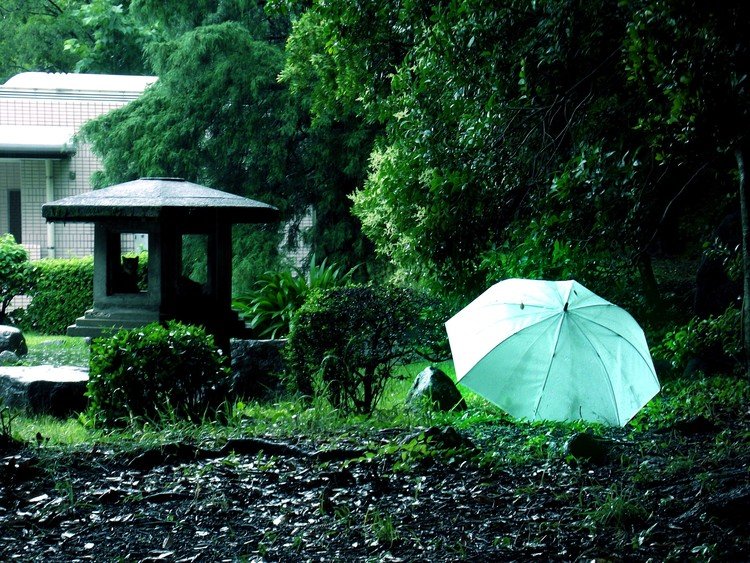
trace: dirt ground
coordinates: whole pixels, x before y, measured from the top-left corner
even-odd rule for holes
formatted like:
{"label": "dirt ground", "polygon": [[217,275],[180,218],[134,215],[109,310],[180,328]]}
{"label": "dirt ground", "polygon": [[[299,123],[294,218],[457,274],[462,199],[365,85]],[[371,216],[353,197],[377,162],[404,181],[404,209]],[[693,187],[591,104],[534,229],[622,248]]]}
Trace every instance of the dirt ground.
{"label": "dirt ground", "polygon": [[523,460],[504,455],[502,443],[523,437],[510,425],[481,424],[458,433],[458,443],[441,438],[454,433],[397,429],[375,432],[370,437],[280,440],[239,439],[220,448],[177,443],[150,449],[55,450],[46,446],[6,444],[0,454],[0,560],[47,561],[557,561],[740,561],[750,559],[750,526],[746,525],[750,502],[750,435],[746,418],[718,426],[677,427],[667,432],[639,433],[636,439],[618,430],[607,436],[613,443],[606,459],[597,464],[572,460],[561,447],[568,436],[548,432],[538,439],[538,455]]}

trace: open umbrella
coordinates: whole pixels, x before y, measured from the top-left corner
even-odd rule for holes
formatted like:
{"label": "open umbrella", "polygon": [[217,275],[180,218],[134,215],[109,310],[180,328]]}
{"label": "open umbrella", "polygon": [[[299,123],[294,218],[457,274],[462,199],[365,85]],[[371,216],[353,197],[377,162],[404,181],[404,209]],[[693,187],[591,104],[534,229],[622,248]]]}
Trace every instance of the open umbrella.
{"label": "open umbrella", "polygon": [[630,314],[593,293],[575,281],[555,281],[508,279],[494,285],[448,321],[446,325],[458,381],[516,417],[537,420],[587,420],[623,426],[661,389],[643,331]]}

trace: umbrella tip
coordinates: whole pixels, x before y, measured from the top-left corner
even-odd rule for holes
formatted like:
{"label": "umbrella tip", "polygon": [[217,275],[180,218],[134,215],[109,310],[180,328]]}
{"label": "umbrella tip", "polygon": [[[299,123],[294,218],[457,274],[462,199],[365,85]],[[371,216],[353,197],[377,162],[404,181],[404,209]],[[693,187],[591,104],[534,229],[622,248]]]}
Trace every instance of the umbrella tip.
{"label": "umbrella tip", "polygon": [[564,312],[567,312],[569,304],[567,301],[564,305]]}

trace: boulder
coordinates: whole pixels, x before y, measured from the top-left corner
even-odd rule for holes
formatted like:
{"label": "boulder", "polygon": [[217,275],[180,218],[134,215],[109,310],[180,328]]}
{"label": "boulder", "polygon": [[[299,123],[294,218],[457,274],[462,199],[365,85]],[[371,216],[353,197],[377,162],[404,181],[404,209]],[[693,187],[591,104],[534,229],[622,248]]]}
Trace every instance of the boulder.
{"label": "boulder", "polygon": [[400,441],[403,446],[414,440],[421,442],[429,443],[439,449],[476,449],[476,445],[470,439],[459,432],[453,426],[440,427],[435,426],[409,434]]}
{"label": "boulder", "polygon": [[460,392],[453,381],[441,370],[430,366],[417,375],[407,395],[406,402],[410,407],[422,408],[426,407],[441,411],[462,410],[466,409],[466,404]]}
{"label": "boulder", "polygon": [[696,287],[694,299],[694,313],[701,318],[706,318],[712,315],[718,315],[724,312],[728,306],[739,301],[742,295],[742,281],[730,278],[724,263],[726,258],[722,253],[714,250],[725,248],[733,249],[741,245],[741,222],[739,213],[735,212],[726,216],[712,234],[712,244],[701,260],[696,273]]}
{"label": "boulder", "polygon": [[588,461],[594,464],[600,465],[606,463],[609,459],[613,444],[610,440],[595,436],[586,432],[582,432],[574,434],[567,442],[565,448],[565,453],[570,456],[576,461]]}
{"label": "boulder", "polygon": [[87,402],[85,392],[88,379],[87,369],[69,366],[56,367],[48,365],[42,366],[20,366],[0,368],[0,398],[4,407],[22,410],[30,414],[50,414],[56,416],[65,416],[85,409]]}
{"label": "boulder", "polygon": [[230,393],[233,398],[254,399],[260,399],[269,398],[283,390],[281,375],[284,371],[285,366],[282,356],[282,352],[286,339],[262,340],[250,340],[232,339],[231,344],[231,380]]}
{"label": "boulder", "polygon": [[4,325],[0,325],[0,351],[8,350],[13,352],[18,356],[23,356],[28,353],[28,349],[25,338],[19,329],[11,326]]}
{"label": "boulder", "polygon": [[15,365],[20,362],[20,358],[13,352],[9,350],[3,350],[0,354],[0,366],[6,366]]}

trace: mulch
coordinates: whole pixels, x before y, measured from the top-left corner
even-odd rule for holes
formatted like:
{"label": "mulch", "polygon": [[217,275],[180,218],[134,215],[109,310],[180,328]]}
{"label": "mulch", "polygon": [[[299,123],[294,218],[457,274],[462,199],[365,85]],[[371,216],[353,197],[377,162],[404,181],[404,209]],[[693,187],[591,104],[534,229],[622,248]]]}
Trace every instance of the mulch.
{"label": "mulch", "polygon": [[571,459],[563,450],[564,432],[548,434],[534,458],[518,459],[502,447],[510,437],[523,440],[522,429],[484,423],[457,433],[465,444],[448,443],[427,437],[445,434],[394,428],[358,438],[313,438],[243,437],[216,447],[181,443],[145,448],[55,449],[51,447],[5,443],[0,450],[0,560],[7,561],[499,561],[623,561],[746,560],[750,555],[750,526],[746,525],[750,498],[750,433],[744,422],[696,431],[640,432],[636,438],[613,430],[613,448],[606,462],[595,464]]}

